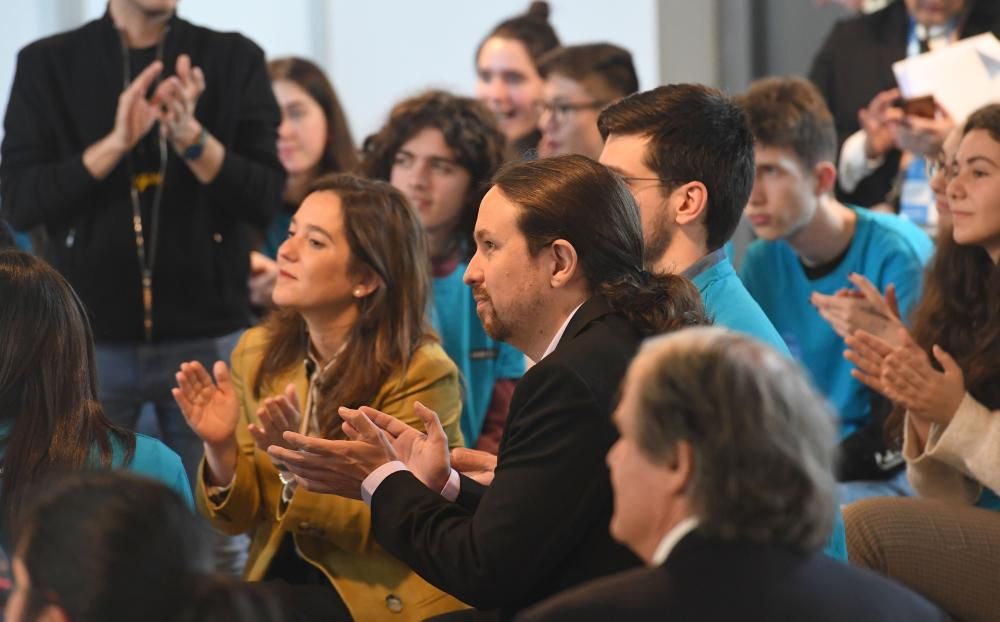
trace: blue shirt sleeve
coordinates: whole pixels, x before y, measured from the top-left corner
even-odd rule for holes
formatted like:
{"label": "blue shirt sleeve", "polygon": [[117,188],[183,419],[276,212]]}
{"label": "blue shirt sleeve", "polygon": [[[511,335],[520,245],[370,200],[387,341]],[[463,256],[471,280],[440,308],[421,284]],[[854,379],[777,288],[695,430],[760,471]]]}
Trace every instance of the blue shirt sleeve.
{"label": "blue shirt sleeve", "polygon": [[129,471],[152,478],[161,482],[181,496],[189,508],[194,509],[194,502],[191,487],[179,456],[160,441],[142,434],[136,434],[136,444],[135,453],[131,462],[127,467]]}

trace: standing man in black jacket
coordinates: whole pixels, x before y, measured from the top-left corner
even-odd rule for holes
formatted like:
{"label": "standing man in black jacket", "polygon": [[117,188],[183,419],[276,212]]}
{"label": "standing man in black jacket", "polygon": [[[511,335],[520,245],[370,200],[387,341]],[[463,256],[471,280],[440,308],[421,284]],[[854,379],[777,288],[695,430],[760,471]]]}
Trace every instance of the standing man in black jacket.
{"label": "standing man in black jacket", "polygon": [[637,206],[625,183],[609,170],[587,158],[573,154],[517,164],[500,172],[481,205],[475,230],[476,251],[464,276],[477,299],[477,312],[488,334],[515,346],[536,361],[516,386],[491,483],[487,485],[452,470],[440,423],[428,409],[414,406],[429,432],[423,434],[377,411],[340,409],[355,440],[323,440],[287,432],[284,439],[299,452],[272,445],[272,455],[286,463],[308,489],[364,499],[372,505],[371,531],[379,543],[434,585],[480,610],[498,610],[501,620],[539,600],[581,582],[639,564],[639,559],[609,537],[607,526],[612,510],[611,488],[604,456],[617,436],[610,417],[621,376],[643,337],[705,321],[698,289],[678,275],[652,275],[643,270],[643,239]]}
{"label": "standing man in black jacket", "polygon": [[134,428],[143,403],[153,403],[165,441],[180,454],[190,477],[195,475],[202,445],[186,425],[170,394],[174,373],[181,361],[225,359],[249,317],[246,285],[252,228],[264,229],[280,199],[284,173],[276,154],[276,135],[280,114],[271,90],[262,50],[238,33],[219,33],[184,21],[175,15],[176,0],[110,0],[105,15],[74,30],[36,41],[20,52],[5,121],[5,136],[0,152],[0,193],[4,215],[17,230],[42,226],[47,234],[46,257],[73,285],[88,309],[96,337],[99,389],[105,412],[116,423]]}

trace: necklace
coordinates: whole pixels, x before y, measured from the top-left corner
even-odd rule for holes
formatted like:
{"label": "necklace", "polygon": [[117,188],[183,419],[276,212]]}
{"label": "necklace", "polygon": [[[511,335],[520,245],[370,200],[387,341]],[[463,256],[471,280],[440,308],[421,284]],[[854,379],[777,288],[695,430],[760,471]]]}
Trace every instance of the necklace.
{"label": "necklace", "polygon": [[[147,252],[140,202],[140,184],[144,190],[149,181],[147,176],[136,177],[131,150],[127,156],[126,161],[130,184],[130,195],[132,211],[132,228],[134,232],[137,258],[141,275],[144,337],[147,342],[152,340],[153,332],[153,270],[155,265],[158,237],[157,236],[168,157],[166,137],[159,130],[158,122],[154,130],[158,132],[159,171],[156,178],[158,182],[154,191],[150,214],[149,237],[149,247]],[[131,63],[126,39],[123,33],[121,38],[124,61],[123,66],[123,83],[126,90],[131,83]],[[165,42],[169,26],[164,31],[157,45],[156,60],[162,61]]]}

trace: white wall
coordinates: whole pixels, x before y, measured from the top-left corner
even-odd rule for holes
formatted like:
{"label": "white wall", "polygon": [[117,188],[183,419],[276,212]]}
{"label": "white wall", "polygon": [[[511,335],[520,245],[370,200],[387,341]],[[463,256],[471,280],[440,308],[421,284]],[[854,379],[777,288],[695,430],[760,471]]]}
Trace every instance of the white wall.
{"label": "white wall", "polygon": [[[298,54],[314,60],[328,71],[345,107],[356,143],[380,126],[393,103],[426,88],[439,87],[470,95],[474,86],[473,52],[483,36],[500,20],[525,10],[528,0],[418,0],[182,0],[178,12],[187,20],[216,29],[240,31],[258,43],[269,56]],[[628,10],[621,10],[620,0],[550,0],[552,22],[563,41],[568,44],[598,41],[612,42],[632,50],[643,89],[659,84],[660,69],[657,36],[657,0],[628,0]],[[66,29],[104,14],[105,0],[1,0],[0,9],[0,106],[5,111],[17,49],[34,39]]]}
{"label": "white wall", "polygon": [[[425,0],[417,2],[401,2],[393,0],[369,0],[362,2],[334,1],[332,15],[330,73],[348,111],[356,140],[379,128],[393,102],[429,87],[438,87],[472,95],[475,80],[473,55],[482,38],[500,20],[525,10],[526,0],[494,0],[488,3],[465,0]],[[616,3],[605,0],[553,0],[551,20],[563,42],[568,44],[598,41],[615,43],[632,50],[642,85],[650,86],[657,83],[659,74],[654,0],[630,0],[629,11],[619,11]]]}

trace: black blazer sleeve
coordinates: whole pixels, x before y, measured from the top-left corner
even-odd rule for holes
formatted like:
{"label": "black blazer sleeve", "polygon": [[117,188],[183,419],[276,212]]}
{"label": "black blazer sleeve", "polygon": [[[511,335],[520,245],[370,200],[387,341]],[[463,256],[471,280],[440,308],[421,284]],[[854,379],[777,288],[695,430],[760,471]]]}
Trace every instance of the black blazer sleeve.
{"label": "black blazer sleeve", "polygon": [[468,477],[460,474],[460,492],[458,497],[456,503],[474,513],[487,489],[489,488]]}
{"label": "black blazer sleeve", "polygon": [[515,608],[530,603],[538,590],[585,540],[588,528],[596,519],[604,523],[600,527],[607,535],[607,516],[594,508],[611,507],[607,491],[608,473],[603,459],[608,447],[610,419],[606,407],[600,409],[587,384],[569,367],[544,361],[523,376],[514,399],[494,481],[483,493],[474,512],[462,504],[449,503],[405,471],[391,475],[377,490],[372,501],[373,530],[380,544],[437,587],[480,609]]}

